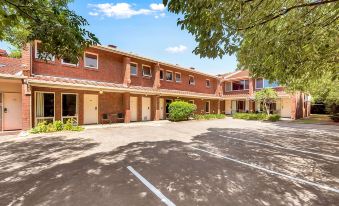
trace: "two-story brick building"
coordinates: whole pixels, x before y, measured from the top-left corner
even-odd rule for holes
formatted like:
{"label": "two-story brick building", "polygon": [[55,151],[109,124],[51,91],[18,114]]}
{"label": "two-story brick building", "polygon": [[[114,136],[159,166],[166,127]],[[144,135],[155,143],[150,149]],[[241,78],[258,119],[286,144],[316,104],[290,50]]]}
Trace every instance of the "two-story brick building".
{"label": "two-story brick building", "polygon": [[[0,130],[28,129],[42,121],[66,120],[73,117],[80,124],[92,124],[157,120],[166,119],[169,103],[178,100],[188,101],[197,105],[197,113],[203,114],[208,113],[231,113],[235,111],[252,112],[257,106],[253,102],[254,83],[260,81],[251,79],[246,71],[233,73],[222,76],[215,76],[200,72],[192,68],[185,68],[180,66],[159,61],[131,53],[122,51],[112,46],[92,46],[85,51],[83,57],[79,58],[79,62],[73,63],[66,59],[57,59],[49,55],[47,61],[40,59],[38,41],[24,49],[22,59],[14,59],[7,57],[0,57]],[[290,106],[290,111],[283,111],[284,116],[294,118],[300,117],[296,111],[301,102],[295,99],[297,95],[291,95],[284,93],[285,98],[290,100],[279,104]],[[236,81],[244,81],[245,88],[237,87]],[[233,83],[230,91],[229,82]]]}

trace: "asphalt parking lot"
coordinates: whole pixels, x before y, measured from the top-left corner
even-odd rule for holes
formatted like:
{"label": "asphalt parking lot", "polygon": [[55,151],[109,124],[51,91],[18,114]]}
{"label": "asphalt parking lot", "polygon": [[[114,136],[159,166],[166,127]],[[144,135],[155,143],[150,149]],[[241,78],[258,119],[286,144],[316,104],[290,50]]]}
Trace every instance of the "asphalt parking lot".
{"label": "asphalt parking lot", "polygon": [[79,133],[59,133],[26,137],[12,137],[0,139],[0,205],[149,205],[327,205],[339,205],[339,130],[338,126],[292,124],[283,122],[275,123],[235,120],[229,118],[224,120],[198,121],[177,123],[163,122],[149,123],[110,128],[92,128]]}

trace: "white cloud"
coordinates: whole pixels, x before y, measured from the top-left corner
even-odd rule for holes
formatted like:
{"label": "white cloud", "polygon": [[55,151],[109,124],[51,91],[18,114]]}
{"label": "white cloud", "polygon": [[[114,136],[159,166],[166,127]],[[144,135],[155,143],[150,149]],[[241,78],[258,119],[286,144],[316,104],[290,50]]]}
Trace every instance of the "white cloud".
{"label": "white cloud", "polygon": [[153,3],[149,5],[150,9],[142,9],[144,8],[138,9],[134,8],[135,4],[123,3],[104,3],[100,4],[89,4],[87,5],[93,9],[93,10],[89,12],[89,15],[94,16],[98,16],[98,15],[120,19],[129,18],[139,15],[154,15],[155,18],[163,17],[166,14],[162,12],[165,8],[163,4],[159,4]]}
{"label": "white cloud", "polygon": [[163,11],[165,8],[163,4],[162,3],[156,4],[157,3],[152,3],[151,5],[150,3],[150,8],[155,11]]}
{"label": "white cloud", "polygon": [[170,53],[180,53],[184,52],[187,48],[187,47],[183,45],[178,45],[180,46],[169,47],[164,50]]}
{"label": "white cloud", "polygon": [[158,15],[153,16],[157,19],[160,18],[165,17],[165,13],[161,13]]}

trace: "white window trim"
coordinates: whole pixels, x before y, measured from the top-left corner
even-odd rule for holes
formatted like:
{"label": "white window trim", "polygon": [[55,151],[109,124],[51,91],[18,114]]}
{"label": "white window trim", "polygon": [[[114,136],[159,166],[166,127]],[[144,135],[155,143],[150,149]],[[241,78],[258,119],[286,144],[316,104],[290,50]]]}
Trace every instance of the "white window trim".
{"label": "white window trim", "polygon": [[[225,92],[229,92],[233,91],[233,86],[232,81],[228,82],[225,82]],[[227,83],[230,83],[231,85],[231,90],[228,91],[227,88]]]}
{"label": "white window trim", "polygon": [[[174,71],[166,70],[165,75],[166,82],[167,81],[173,82],[174,81],[174,77],[173,72]],[[167,80],[167,74],[166,76],[167,72],[172,74],[172,80]]]}
{"label": "white window trim", "polygon": [[[177,83],[181,83],[182,81],[182,76],[180,72],[175,72],[174,79],[175,77],[175,82]],[[176,76],[176,74],[179,74],[180,76],[180,81],[177,81]]]}
{"label": "white window trim", "polygon": [[263,87],[262,88],[258,88],[257,85],[257,79],[255,79],[255,89],[261,89],[265,88],[264,83],[264,78],[260,78],[258,79],[262,79],[263,83]]}
{"label": "white window trim", "polygon": [[[35,53],[34,51],[35,55],[34,53],[35,59],[41,60],[43,59],[40,59],[38,53],[38,49],[37,44],[42,42],[37,40],[34,42],[35,49]],[[49,60],[47,61],[54,62],[55,60],[55,56],[53,55],[51,60]]]}
{"label": "white window trim", "polygon": [[[35,91],[34,94],[34,121],[35,119],[34,123],[35,127],[37,124],[37,120],[38,120],[52,119],[53,117],[53,123],[55,120],[55,113],[56,109],[55,106],[56,108],[55,97],[55,92],[51,92],[39,91]],[[38,93],[45,93],[54,94],[54,116],[52,117],[39,117],[35,116],[37,115],[37,108],[36,99],[37,101],[36,94]]]}
{"label": "white window trim", "polygon": [[[165,73],[164,69],[160,69],[160,72],[162,71],[163,73],[163,78],[161,78],[161,75],[160,78],[160,80],[164,80],[165,74]],[[160,74],[159,72],[159,76]]]}
{"label": "white window trim", "polygon": [[[142,76],[145,77],[152,77],[152,67],[151,66],[142,64]],[[144,72],[144,67],[148,67],[150,70],[150,75],[145,75]]]}
{"label": "white window trim", "polygon": [[[78,106],[79,102],[79,98],[78,93],[61,93],[61,95],[60,99],[61,103],[60,102],[61,108],[60,107],[61,115],[60,113],[61,119],[61,121],[64,122],[64,119],[67,118],[76,118],[77,123],[78,125],[79,118],[78,120],[79,113],[78,115],[79,111],[78,112],[79,104]],[[63,101],[62,101],[63,99],[62,98],[64,94],[68,95],[66,94],[76,95],[76,115],[74,116],[64,116],[62,115],[63,109]]]}
{"label": "white window trim", "polygon": [[[205,108],[205,113],[208,114],[210,114],[210,109],[211,105],[210,106],[210,102],[211,101],[206,101],[204,106],[205,106],[204,110]],[[209,110],[207,113],[206,111],[206,103],[208,102]]]}
{"label": "white window trim", "polygon": [[79,62],[76,64],[69,63],[65,63],[63,59],[61,59],[61,64],[68,66],[79,66]]}
{"label": "white window trim", "polygon": [[[196,81],[194,76],[193,75],[189,75],[189,85],[195,85],[195,83]],[[192,84],[190,81],[190,77],[193,77],[194,82]]]}
{"label": "white window trim", "polygon": [[131,68],[131,64],[135,64],[136,66],[136,74],[134,74],[130,73],[131,76],[138,76],[138,63],[132,62],[130,62],[130,66]]}
{"label": "white window trim", "polygon": [[[206,87],[209,88],[211,87],[211,83],[210,79],[206,79],[205,84]],[[209,85],[207,85],[207,80],[209,83]]]}
{"label": "white window trim", "polygon": [[[84,52],[84,67],[87,68],[94,69],[98,69],[99,67],[99,54],[90,52]],[[89,54],[97,56],[97,66],[96,67],[86,66],[86,54]]]}
{"label": "white window trim", "polygon": [[[244,88],[243,90],[233,90],[233,82],[236,82],[234,81],[229,81],[231,82],[226,82],[225,86],[225,90],[226,92],[237,91],[245,91],[249,90],[249,88],[247,89]],[[229,91],[227,91],[227,83],[231,83],[231,90]],[[241,80],[237,80],[241,82],[241,81],[245,81],[243,82],[248,81],[249,84],[249,79],[245,79]],[[244,86],[245,88],[245,84],[244,82]]]}

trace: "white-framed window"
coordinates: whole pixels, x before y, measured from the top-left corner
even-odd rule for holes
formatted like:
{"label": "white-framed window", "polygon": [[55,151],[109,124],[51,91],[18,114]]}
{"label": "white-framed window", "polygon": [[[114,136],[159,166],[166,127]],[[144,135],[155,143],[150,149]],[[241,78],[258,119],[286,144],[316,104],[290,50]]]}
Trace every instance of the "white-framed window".
{"label": "white-framed window", "polygon": [[166,81],[173,81],[173,72],[171,71],[166,71]]}
{"label": "white-framed window", "polygon": [[248,90],[249,88],[249,80],[239,80],[235,81],[232,81],[232,91]]}
{"label": "white-framed window", "polygon": [[206,87],[209,87],[207,88],[211,87],[211,84],[209,79],[206,79]]}
{"label": "white-framed window", "polygon": [[77,124],[78,120],[78,94],[74,93],[62,93],[61,96],[61,112],[62,122],[66,123],[68,119],[73,119],[75,124]]}
{"label": "white-framed window", "polygon": [[179,83],[181,82],[181,73],[175,72],[175,81]]}
{"label": "white-framed window", "polygon": [[225,87],[225,91],[227,92],[232,91],[232,82],[226,82]]}
{"label": "white-framed window", "polygon": [[137,71],[138,73],[137,68],[137,63],[130,63],[130,75],[133,76],[137,76]]}
{"label": "white-framed window", "polygon": [[194,104],[194,100],[188,100],[188,103],[193,104]]}
{"label": "white-framed window", "polygon": [[205,104],[205,113],[210,113],[210,101],[206,101]]}
{"label": "white-framed window", "polygon": [[195,85],[195,80],[194,76],[190,75],[189,76],[189,85]]}
{"label": "white-framed window", "polygon": [[51,123],[54,122],[55,118],[55,93],[53,92],[44,92],[36,91],[35,94],[35,125],[36,125],[41,122],[46,121],[47,123]]}
{"label": "white-framed window", "polygon": [[142,65],[142,70],[144,78],[145,77],[151,77],[152,75],[151,71],[151,67],[146,65]]}
{"label": "white-framed window", "polygon": [[279,86],[279,83],[277,81],[271,82],[269,80],[261,78],[259,78],[255,80],[255,87],[256,89],[269,88],[274,88]]}
{"label": "white-framed window", "polygon": [[88,68],[97,69],[98,69],[98,54],[87,52],[85,52],[84,57],[84,66]]}
{"label": "white-framed window", "polygon": [[51,54],[47,53],[42,53],[39,51],[41,47],[42,44],[41,41],[35,41],[35,58],[38,59],[50,61],[55,61],[55,56]]}
{"label": "white-framed window", "polygon": [[164,70],[162,69],[160,69],[160,80],[164,80]]}
{"label": "white-framed window", "polygon": [[65,57],[61,59],[61,64],[73,66],[78,66],[78,62],[80,61],[76,61],[76,62],[70,60],[69,58]]}

